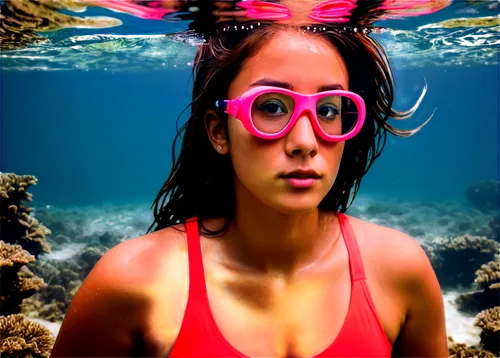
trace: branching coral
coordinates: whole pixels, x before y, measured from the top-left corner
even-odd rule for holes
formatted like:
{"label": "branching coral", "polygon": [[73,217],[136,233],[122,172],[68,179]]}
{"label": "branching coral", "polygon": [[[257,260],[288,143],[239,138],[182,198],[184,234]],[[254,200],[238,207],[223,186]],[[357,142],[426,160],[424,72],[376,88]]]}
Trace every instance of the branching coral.
{"label": "branching coral", "polygon": [[12,173],[0,173],[0,228],[2,236],[2,240],[11,244],[18,244],[28,251],[36,257],[40,254],[50,252],[50,247],[46,240],[46,236],[52,232],[29,215],[35,209],[26,206],[23,202],[32,202],[32,194],[27,192],[28,188],[37,183],[36,177],[29,175],[24,175],[20,176]]}
{"label": "branching coral", "polygon": [[483,311],[477,315],[477,319],[475,325],[482,329],[481,338],[481,342],[486,349],[500,355],[500,305]]}
{"label": "branching coral", "polygon": [[475,314],[480,311],[499,305],[500,305],[500,259],[497,255],[494,260],[482,265],[480,269],[476,271],[476,277],[474,284],[478,289],[478,290],[462,294],[456,299],[459,309],[464,312]]}
{"label": "branching coral", "polygon": [[[455,344],[452,339],[447,340],[451,358],[458,357],[498,357],[500,354],[500,306],[495,306],[497,307],[485,309],[476,316],[476,320],[474,326],[481,328],[481,345],[489,352],[485,355],[484,351],[471,350],[464,344]],[[455,303],[459,305],[459,310],[471,313],[478,307],[491,307],[498,304],[499,293],[498,284],[500,269],[500,256],[496,256],[496,260],[481,266],[481,269],[476,271],[476,284],[481,284],[487,287],[480,291],[471,292],[458,296]]]}
{"label": "branching coral", "polygon": [[480,265],[486,262],[493,260],[495,256],[499,251],[500,246],[498,242],[482,237],[465,234],[465,235],[452,238],[445,238],[435,244],[432,259],[436,274],[442,287],[456,288],[457,286],[470,287],[475,278],[475,273]]}
{"label": "branching coral", "polygon": [[19,245],[9,245],[0,240],[0,315],[6,315],[20,312],[20,306],[23,299],[31,296],[39,290],[44,284],[43,280],[35,276],[25,265],[36,260],[34,256],[30,254]]}
{"label": "branching coral", "polygon": [[451,337],[448,337],[448,347],[450,358],[496,358],[496,355],[490,352],[484,350],[476,349],[472,347],[468,347],[463,343],[455,343]]}
{"label": "branching coral", "polygon": [[51,333],[47,328],[40,324],[27,320],[23,314],[15,314],[4,317],[0,317],[0,356],[4,357],[21,358],[48,358],[55,342]]}
{"label": "branching coral", "polygon": [[11,357],[48,357],[55,340],[49,330],[42,325],[28,320],[20,313],[22,301],[39,291],[44,285],[44,281],[32,273],[26,265],[36,261],[36,256],[43,252],[51,252],[45,236],[51,231],[30,216],[33,208],[25,206],[23,202],[32,202],[32,195],[26,191],[32,185],[36,184],[37,180],[34,176],[22,176],[0,173],[0,228],[3,240],[0,240],[0,316],[0,345],[0,356]]}
{"label": "branching coral", "polygon": [[448,249],[457,250],[474,250],[481,253],[487,253],[494,254],[498,252],[499,246],[498,241],[490,240],[485,237],[473,236],[466,234],[465,235],[456,237],[452,239],[449,239],[442,244],[441,246]]}
{"label": "branching coral", "polygon": [[476,271],[476,278],[474,282],[482,287],[486,289],[498,289],[500,282],[500,259],[493,261],[491,261],[487,264],[482,264],[481,269]]}

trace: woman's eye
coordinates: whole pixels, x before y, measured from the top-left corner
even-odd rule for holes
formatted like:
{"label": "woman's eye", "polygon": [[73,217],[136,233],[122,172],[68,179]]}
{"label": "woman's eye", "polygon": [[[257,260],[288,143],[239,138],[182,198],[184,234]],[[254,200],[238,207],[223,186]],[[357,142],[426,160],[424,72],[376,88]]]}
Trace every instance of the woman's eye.
{"label": "woman's eye", "polygon": [[280,102],[278,101],[267,101],[259,106],[258,109],[269,114],[276,115],[283,114],[287,113],[286,107]]}
{"label": "woman's eye", "polygon": [[321,106],[317,111],[318,115],[328,118],[330,117],[334,117],[340,114],[339,109],[338,111],[337,106],[333,105],[323,105],[325,106]]}

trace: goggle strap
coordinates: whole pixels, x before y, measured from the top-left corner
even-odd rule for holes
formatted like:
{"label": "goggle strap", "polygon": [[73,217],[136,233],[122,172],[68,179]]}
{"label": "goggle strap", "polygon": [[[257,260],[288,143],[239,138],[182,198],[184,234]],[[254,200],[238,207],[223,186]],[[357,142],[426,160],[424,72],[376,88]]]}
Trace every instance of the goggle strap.
{"label": "goggle strap", "polygon": [[224,111],[226,111],[227,107],[227,101],[221,100],[217,100],[215,103],[215,107],[220,109]]}

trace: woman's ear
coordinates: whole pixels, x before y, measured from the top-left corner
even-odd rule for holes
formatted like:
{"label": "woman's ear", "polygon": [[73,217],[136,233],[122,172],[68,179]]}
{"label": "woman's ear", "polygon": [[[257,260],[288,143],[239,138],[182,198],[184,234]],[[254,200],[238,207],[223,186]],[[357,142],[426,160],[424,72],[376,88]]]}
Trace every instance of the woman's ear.
{"label": "woman's ear", "polygon": [[206,113],[204,118],[205,126],[207,131],[208,137],[214,148],[219,154],[227,154],[229,150],[228,145],[228,141],[226,137],[226,132],[222,121],[219,116],[215,111],[210,109]]}

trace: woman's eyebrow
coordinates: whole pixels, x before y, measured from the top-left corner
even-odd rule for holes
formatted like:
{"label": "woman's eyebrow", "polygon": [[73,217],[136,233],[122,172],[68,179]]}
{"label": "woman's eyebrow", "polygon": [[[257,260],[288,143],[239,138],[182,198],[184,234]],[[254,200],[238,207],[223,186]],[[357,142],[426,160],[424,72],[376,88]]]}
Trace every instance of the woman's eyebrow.
{"label": "woman's eyebrow", "polygon": [[337,83],[333,84],[331,84],[323,85],[319,87],[318,88],[318,92],[321,92],[333,90],[345,90],[343,86],[341,84]]}
{"label": "woman's eyebrow", "polygon": [[[293,90],[293,86],[291,83],[275,80],[268,78],[263,78],[253,82],[250,86],[250,87],[257,86],[270,86],[284,88],[289,90]],[[318,92],[322,92],[332,90],[344,90],[344,88],[341,84],[337,83],[333,83],[335,84],[329,84],[323,85],[318,87]]]}
{"label": "woman's eyebrow", "polygon": [[270,86],[283,88],[291,90],[293,90],[293,86],[289,83],[271,79],[269,78],[263,78],[253,82],[250,86],[250,87],[257,86]]}

